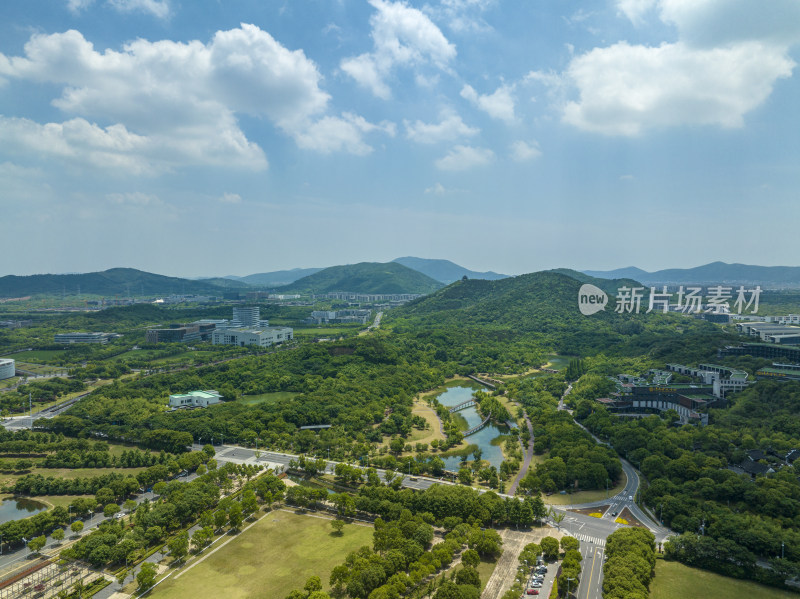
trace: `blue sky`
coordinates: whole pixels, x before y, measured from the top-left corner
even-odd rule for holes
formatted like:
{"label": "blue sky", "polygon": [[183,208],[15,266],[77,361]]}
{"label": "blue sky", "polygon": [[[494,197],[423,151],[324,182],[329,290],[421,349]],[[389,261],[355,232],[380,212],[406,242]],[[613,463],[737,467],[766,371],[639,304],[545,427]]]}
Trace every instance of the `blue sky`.
{"label": "blue sky", "polygon": [[798,265],[797,225],[800,221],[800,95],[795,66],[800,56],[800,0],[633,0],[534,2],[491,0],[370,1],[30,0],[4,4],[0,12],[0,234],[6,262],[0,274],[89,271],[123,265],[178,276],[245,274],[289,268],[387,260],[406,255],[450,259],[471,268],[515,274],[563,266],[582,269],[690,267],[716,260],[769,265]]}

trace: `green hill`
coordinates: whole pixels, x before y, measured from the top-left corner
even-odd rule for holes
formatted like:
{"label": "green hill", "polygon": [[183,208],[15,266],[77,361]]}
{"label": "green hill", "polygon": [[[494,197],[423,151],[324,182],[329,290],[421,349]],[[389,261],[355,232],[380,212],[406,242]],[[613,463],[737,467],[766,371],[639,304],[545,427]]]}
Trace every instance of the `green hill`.
{"label": "green hill", "polygon": [[631,287],[643,287],[644,285],[633,279],[629,278],[601,278],[589,275],[575,270],[563,268],[549,270],[548,272],[563,274],[582,283],[588,283],[593,284],[610,295],[616,295],[618,289],[624,286]]}
{"label": "green hill", "polygon": [[104,271],[80,274],[45,274],[25,276],[8,275],[0,278],[0,297],[17,297],[42,294],[95,295],[146,296],[168,294],[220,294],[224,288],[209,282],[191,280],[154,274],[130,268],[115,268]]}
{"label": "green hill", "polygon": [[448,284],[464,277],[491,280],[506,278],[508,275],[500,274],[492,271],[482,272],[473,271],[463,267],[448,260],[440,259],[426,259],[414,257],[397,258],[393,261],[418,271],[434,279],[443,283]]}
{"label": "green hill", "polygon": [[330,267],[297,280],[289,285],[278,288],[278,292],[304,292],[323,293],[339,291],[377,294],[416,293],[425,294],[430,293],[442,287],[441,283],[417,271],[397,263],[379,263],[366,262],[355,264]]}

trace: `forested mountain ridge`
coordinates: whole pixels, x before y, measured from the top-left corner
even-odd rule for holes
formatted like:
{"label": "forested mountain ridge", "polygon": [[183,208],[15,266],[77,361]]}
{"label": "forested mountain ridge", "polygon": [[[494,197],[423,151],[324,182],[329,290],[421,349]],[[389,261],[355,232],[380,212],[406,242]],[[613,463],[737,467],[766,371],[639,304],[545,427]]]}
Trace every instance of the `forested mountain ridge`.
{"label": "forested mountain ridge", "polygon": [[768,266],[750,265],[735,263],[730,264],[718,261],[692,268],[676,268],[647,272],[635,267],[630,267],[608,271],[600,271],[584,270],[585,274],[598,277],[633,277],[647,284],[693,284],[757,284],[774,287],[800,287],[800,266]]}
{"label": "forested mountain ridge", "polygon": [[565,275],[582,283],[589,283],[594,285],[601,289],[610,295],[616,295],[618,290],[623,286],[632,288],[645,286],[635,279],[626,277],[620,278],[605,278],[597,277],[575,270],[564,268],[559,268],[548,271]]}
{"label": "forested mountain ridge", "polygon": [[[545,271],[495,281],[477,280],[458,281],[435,293],[412,302],[387,314],[386,323],[402,330],[415,331],[417,335],[432,337],[468,335],[474,339],[473,344],[480,344],[482,337],[502,338],[505,343],[522,340],[571,355],[592,355],[598,352],[617,352],[629,355],[646,354],[655,358],[669,355],[671,360],[691,360],[696,352],[699,357],[710,349],[736,340],[714,325],[679,314],[646,314],[646,299],[639,314],[619,314],[615,312],[615,298],[610,296],[605,310],[590,316],[583,316],[578,309],[578,293],[582,282],[559,272]],[[687,345],[683,336],[691,333],[697,343]]]}
{"label": "forested mountain ridge", "polygon": [[394,262],[386,263],[363,262],[351,265],[333,266],[297,280],[292,284],[276,289],[280,292],[302,292],[323,293],[337,291],[342,291],[375,294],[418,293],[430,293],[442,287],[441,283],[415,270]]}
{"label": "forested mountain ridge", "polygon": [[418,271],[432,278],[445,284],[449,284],[466,276],[471,279],[474,278],[492,280],[506,278],[509,276],[491,271],[481,272],[471,270],[454,263],[452,261],[443,259],[429,259],[414,257],[402,257],[392,261],[398,263]]}
{"label": "forested mountain ridge", "polygon": [[130,295],[193,294],[219,294],[226,287],[220,287],[212,281],[198,281],[155,274],[131,268],[113,268],[104,271],[80,274],[44,274],[24,276],[8,275],[0,278],[0,297],[15,297],[39,294],[57,294]]}

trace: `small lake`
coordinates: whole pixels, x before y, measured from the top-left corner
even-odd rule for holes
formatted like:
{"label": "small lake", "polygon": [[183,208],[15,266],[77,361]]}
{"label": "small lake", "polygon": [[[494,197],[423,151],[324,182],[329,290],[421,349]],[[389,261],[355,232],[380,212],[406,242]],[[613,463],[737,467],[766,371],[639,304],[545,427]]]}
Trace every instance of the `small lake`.
{"label": "small lake", "polygon": [[25,518],[48,509],[47,505],[37,501],[25,498],[10,498],[3,500],[0,504],[0,523],[4,523],[10,521]]}
{"label": "small lake", "polygon": [[[500,435],[507,434],[509,430],[506,426],[498,427],[491,423],[476,433],[464,439],[467,444],[476,444],[482,451],[481,459],[487,461],[498,469],[503,460],[502,447],[493,445],[491,441]],[[449,388],[437,397],[438,401],[445,406],[452,407],[467,401],[473,397],[477,387],[457,386]],[[483,421],[474,406],[459,411],[458,413],[465,418],[470,429]],[[461,464],[461,456],[453,456],[444,458],[446,470],[458,471]],[[472,455],[468,459],[472,460]]]}

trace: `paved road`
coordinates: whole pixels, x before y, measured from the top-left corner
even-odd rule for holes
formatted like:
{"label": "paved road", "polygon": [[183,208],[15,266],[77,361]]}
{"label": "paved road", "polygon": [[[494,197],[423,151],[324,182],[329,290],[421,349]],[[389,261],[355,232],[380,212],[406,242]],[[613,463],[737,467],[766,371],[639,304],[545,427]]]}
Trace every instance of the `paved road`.
{"label": "paved road", "polygon": [[91,392],[87,392],[68,400],[33,413],[33,415],[11,417],[6,419],[1,423],[6,429],[11,430],[30,429],[32,422],[39,418],[52,418],[60,414],[66,410],[79,400],[87,396]]}
{"label": "paved road", "polygon": [[509,488],[509,495],[514,496],[520,481],[521,481],[528,472],[532,459],[534,447],[534,435],[532,425],[527,414],[524,414],[524,418],[530,435],[530,438],[526,449],[523,463],[518,474]]}

